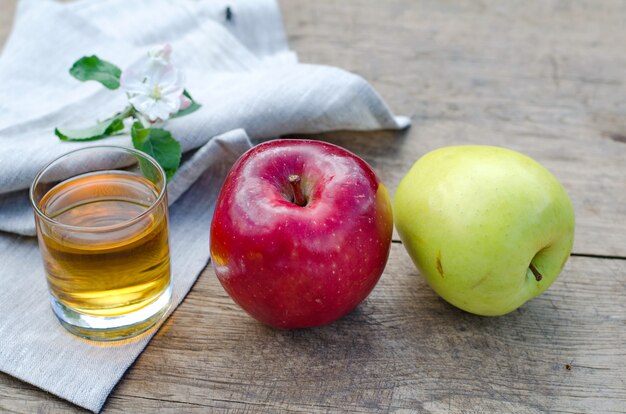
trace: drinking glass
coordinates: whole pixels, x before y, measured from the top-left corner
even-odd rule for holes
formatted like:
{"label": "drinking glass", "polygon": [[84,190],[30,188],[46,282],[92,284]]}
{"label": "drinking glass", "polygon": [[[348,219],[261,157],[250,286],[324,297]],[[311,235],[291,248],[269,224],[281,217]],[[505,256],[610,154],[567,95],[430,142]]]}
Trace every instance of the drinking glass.
{"label": "drinking glass", "polygon": [[34,210],[38,240],[50,294],[52,309],[60,322],[69,332],[85,338],[104,341],[128,338],[139,334],[158,322],[170,306],[171,288],[166,179],[164,171],[153,158],[137,150],[114,146],[94,146],[69,152],[46,165],[36,176],[30,188],[30,200]]}

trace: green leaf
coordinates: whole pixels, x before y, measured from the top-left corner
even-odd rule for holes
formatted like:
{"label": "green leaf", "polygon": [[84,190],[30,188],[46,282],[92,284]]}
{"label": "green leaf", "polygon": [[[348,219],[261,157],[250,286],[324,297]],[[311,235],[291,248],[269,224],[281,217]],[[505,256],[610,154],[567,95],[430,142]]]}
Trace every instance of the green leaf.
{"label": "green leaf", "polygon": [[182,152],[180,143],[174,139],[169,131],[159,128],[144,128],[140,122],[135,122],[131,129],[131,134],[133,145],[135,148],[152,156],[161,166],[164,170],[168,179],[172,177],[176,171],[180,163]]}
{"label": "green leaf", "polygon": [[88,57],[86,56],[75,62],[69,71],[72,76],[81,81],[85,81],[92,80],[97,81],[109,89],[117,89],[120,85],[121,69],[115,65],[103,60],[94,55]]}
{"label": "green leaf", "polygon": [[181,110],[180,110],[175,114],[170,117],[171,118],[175,118],[187,115],[192,113],[199,109],[201,105],[194,101],[190,94],[189,94],[187,90],[183,90],[183,95],[185,96],[192,101],[191,102],[190,106],[185,109]]}
{"label": "green leaf", "polygon": [[55,128],[55,135],[60,139],[64,141],[81,141],[96,140],[104,138],[124,129],[123,119],[130,115],[125,111],[117,115],[104,121],[98,123],[91,127],[76,129],[65,129]]}

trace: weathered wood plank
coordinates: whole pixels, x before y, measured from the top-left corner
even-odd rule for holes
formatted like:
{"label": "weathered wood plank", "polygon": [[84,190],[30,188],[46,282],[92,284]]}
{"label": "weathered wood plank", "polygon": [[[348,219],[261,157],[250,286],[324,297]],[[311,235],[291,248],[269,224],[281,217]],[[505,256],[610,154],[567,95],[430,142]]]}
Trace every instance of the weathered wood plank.
{"label": "weathered wood plank", "polygon": [[12,28],[13,18],[15,11],[16,4],[16,0],[3,0],[0,4],[0,53],[2,50],[5,42]]}
{"label": "weathered wood plank", "polygon": [[[409,410],[499,412],[515,411],[532,412],[620,412],[626,405],[626,329],[626,291],[624,284],[626,261],[573,257],[562,275],[548,292],[508,316],[497,318],[477,317],[453,308],[435,295],[416,271],[401,244],[393,244],[390,263],[374,292],[354,313],[332,325],[316,329],[287,332],[269,329],[248,318],[225,294],[211,269],[203,274],[183,304],[169,320],[116,389],[105,407],[105,412],[147,412],[162,408],[164,412],[232,409],[243,412],[273,412],[277,410],[317,412],[344,410],[354,412]],[[0,409],[53,411],[66,409],[69,405],[49,398],[46,394],[7,377],[0,377]]]}
{"label": "weathered wood plank", "polygon": [[[211,269],[204,273],[191,294],[121,383],[114,395],[129,395],[209,405],[227,401],[252,403],[254,410],[351,410],[357,412],[395,409],[460,410],[468,407],[502,412],[511,410],[546,411],[618,411],[626,407],[626,329],[626,290],[624,284],[626,261],[572,258],[566,267],[563,275],[546,294],[506,317],[498,318],[477,317],[455,309],[436,296],[419,275],[401,245],[394,243],[390,261],[381,281],[370,297],[358,310],[335,324],[318,329],[287,332],[271,330],[251,320],[226,296]],[[113,399],[107,408],[117,407],[117,401]]]}
{"label": "weathered wood plank", "polygon": [[[505,318],[481,318],[456,310],[437,297],[420,278],[401,245],[395,243],[385,274],[369,299],[351,315],[328,327],[292,332],[273,331],[252,321],[227,297],[210,269],[204,272],[194,289],[115,389],[104,412],[266,412],[390,411],[509,412],[622,412],[626,404],[626,282],[626,261],[573,257],[561,277],[547,293]],[[392,191],[414,160],[427,151],[446,144],[483,143],[503,145],[525,152],[545,164],[562,180],[572,196],[578,216],[577,253],[626,256],[626,139],[624,66],[625,3],[610,0],[602,3],[472,1],[464,3],[390,0],[385,2],[354,0],[344,2],[291,0],[281,2],[292,47],[299,52],[302,60],[340,66],[368,77],[397,112],[412,115],[415,125],[408,133],[334,133],[321,136],[363,155],[379,172]],[[0,412],[83,412],[72,405],[5,374],[0,374]],[[6,17],[15,1],[0,2],[0,44],[8,29]]]}
{"label": "weathered wood plank", "polygon": [[[292,0],[281,2],[290,43],[304,61],[335,65],[359,73],[372,82],[395,111],[412,116],[414,127],[406,133],[364,133],[345,132],[316,136],[344,146],[364,157],[376,167],[392,193],[413,162],[428,151],[445,145],[472,144],[502,145],[528,154],[549,168],[562,181],[572,197],[577,217],[577,230],[574,251],[583,254],[626,256],[626,82],[623,69],[626,65],[626,52],[622,39],[626,38],[626,3],[613,0],[598,4],[582,3],[570,4],[559,1],[509,2],[505,6],[494,0],[459,3],[427,2],[353,0],[349,2]],[[0,23],[8,22],[14,0],[5,0],[0,19]],[[0,38],[8,33],[10,24],[1,24]]]}
{"label": "weathered wood plank", "polygon": [[595,3],[552,1],[519,1],[502,3],[497,1],[443,2],[393,0],[382,2],[358,0],[348,2],[295,0],[282,2],[290,44],[304,61],[338,66],[360,74],[370,81],[397,113],[411,115],[414,125],[406,134],[378,133],[339,133],[319,136],[346,147],[363,156],[376,167],[392,193],[415,160],[426,152],[445,145],[484,144],[505,146],[525,153],[541,162],[563,182],[573,200],[577,218],[577,231],[574,252],[626,257],[626,78],[623,71],[626,66],[626,3],[618,1]]}

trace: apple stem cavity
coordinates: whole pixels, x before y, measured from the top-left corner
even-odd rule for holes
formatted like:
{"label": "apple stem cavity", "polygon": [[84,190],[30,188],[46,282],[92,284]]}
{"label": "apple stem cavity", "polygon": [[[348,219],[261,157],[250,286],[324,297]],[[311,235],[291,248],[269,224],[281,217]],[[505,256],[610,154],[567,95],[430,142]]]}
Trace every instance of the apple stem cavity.
{"label": "apple stem cavity", "polygon": [[289,182],[290,182],[293,193],[293,202],[297,205],[303,207],[307,205],[307,201],[302,190],[301,179],[300,175],[293,174],[288,177]]}
{"label": "apple stem cavity", "polygon": [[542,280],[543,278],[542,274],[538,271],[534,264],[531,262],[529,266],[529,268],[535,277],[536,281],[538,282]]}

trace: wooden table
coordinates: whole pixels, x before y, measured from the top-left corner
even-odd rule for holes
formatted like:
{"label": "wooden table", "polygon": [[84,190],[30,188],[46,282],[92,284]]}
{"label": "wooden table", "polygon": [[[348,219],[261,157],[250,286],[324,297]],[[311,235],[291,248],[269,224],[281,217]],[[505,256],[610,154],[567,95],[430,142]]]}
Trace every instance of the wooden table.
{"label": "wooden table", "polygon": [[[365,158],[379,173],[392,192],[413,162],[429,150],[451,144],[495,144],[522,151],[546,165],[563,183],[572,197],[578,219],[574,252],[562,274],[546,294],[502,318],[476,317],[451,307],[429,290],[396,237],[385,273],[369,298],[354,313],[327,327],[281,333],[262,326],[245,315],[224,292],[209,266],[201,276],[192,291],[111,394],[103,412],[274,412],[281,411],[334,412],[626,412],[626,3],[620,1],[586,2],[547,1],[386,1],[282,0],[281,4],[291,46],[303,61],[339,66],[367,77],[397,113],[410,115],[414,126],[406,132],[339,132],[317,136],[346,147]],[[0,411],[33,412],[82,411],[68,403],[9,376],[0,373]],[[15,0],[2,0],[0,7],[0,43],[8,33]]]}

